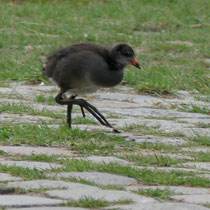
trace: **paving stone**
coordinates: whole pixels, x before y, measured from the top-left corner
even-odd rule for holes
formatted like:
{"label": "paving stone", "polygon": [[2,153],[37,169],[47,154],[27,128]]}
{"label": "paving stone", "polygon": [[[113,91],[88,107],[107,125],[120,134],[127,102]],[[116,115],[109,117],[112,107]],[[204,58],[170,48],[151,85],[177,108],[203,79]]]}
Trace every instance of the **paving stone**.
{"label": "paving stone", "polygon": [[208,58],[204,58],[206,59],[202,59],[207,63],[210,64],[210,59]]}
{"label": "paving stone", "polygon": [[198,174],[202,172],[201,171],[196,169],[188,168],[184,168],[178,167],[180,168],[176,167],[161,167],[145,166],[132,166],[131,164],[131,167],[138,169],[147,169],[155,171],[156,170],[160,170],[168,172],[171,171],[181,171],[190,172],[194,172]]}
{"label": "paving stone", "polygon": [[162,203],[146,203],[143,205],[139,203],[134,205],[130,205],[116,206],[112,206],[104,208],[105,209],[109,209],[126,210],[208,210],[210,209],[202,206],[192,204],[182,203],[174,203],[164,202]]}
{"label": "paving stone", "polygon": [[[30,181],[14,182],[12,182],[8,183],[7,186],[8,187],[22,188],[26,190],[32,189],[47,188],[55,189],[56,188],[73,189],[83,188],[87,186],[88,185],[77,183],[67,182],[59,180],[34,180]],[[95,189],[98,189],[94,187],[92,187]]]}
{"label": "paving stone", "polygon": [[131,163],[122,159],[117,158],[112,156],[90,156],[88,157],[80,157],[75,159],[78,159],[87,160],[97,163],[105,162],[104,163],[116,162],[123,165],[128,165]]}
{"label": "paving stone", "polygon": [[117,119],[119,118],[114,118],[116,119],[112,118],[108,119],[109,122],[116,127],[124,127],[132,124],[136,124],[135,123],[140,121],[144,119],[143,118],[133,117],[128,118],[122,117],[124,118],[120,117],[122,118]]}
{"label": "paving stone", "polygon": [[181,164],[184,166],[190,167],[194,167],[199,169],[203,169],[210,170],[210,162],[188,162]]}
{"label": "paving stone", "polygon": [[96,99],[98,100],[87,100],[91,102],[91,104],[98,108],[99,110],[104,107],[114,108],[118,107],[123,109],[132,108],[130,107],[134,108],[138,108],[139,106],[140,105],[136,103],[123,101],[123,104],[122,101],[110,100],[112,101],[108,100],[100,100]]}
{"label": "paving stone", "polygon": [[209,189],[205,188],[195,187],[191,187],[175,186],[127,186],[126,189],[130,191],[135,190],[142,189],[146,190],[144,189],[161,189],[161,190],[166,188],[171,190],[172,191],[176,194],[190,194],[188,195],[197,194],[206,194],[210,193]]}
{"label": "paving stone", "polygon": [[62,166],[62,165],[50,163],[41,162],[29,161],[16,161],[6,160],[0,159],[0,164],[8,166],[17,166],[25,168],[33,169],[44,170],[55,168],[58,168]]}
{"label": "paving stone", "polygon": [[0,150],[1,150],[8,153],[16,154],[33,155],[31,154],[38,155],[42,154],[47,155],[61,155],[70,156],[70,157],[74,156],[74,152],[68,150],[63,148],[44,147],[39,147],[21,146],[0,146]]}
{"label": "paving stone", "polygon": [[1,113],[0,116],[0,122],[5,122],[22,123],[27,123],[25,122],[32,123],[37,123],[37,121],[51,121],[49,120],[60,121],[49,117],[47,117],[34,115],[20,114],[11,114]]}
{"label": "paving stone", "polygon": [[175,137],[168,138],[159,136],[145,135],[143,136],[136,136],[135,138],[135,142],[140,143],[148,142],[149,143],[160,143],[170,145],[178,145],[185,144],[188,142],[180,138],[173,138]]}
{"label": "paving stone", "polygon": [[105,112],[110,112],[115,114],[119,114],[127,117],[129,116],[138,117],[159,116],[167,116],[179,118],[183,118],[184,121],[184,118],[201,118],[208,119],[210,118],[209,115],[205,114],[196,113],[184,112],[167,109],[163,109],[152,107],[154,108],[148,107],[130,108],[124,109],[120,108],[116,108],[102,107],[104,108],[100,108],[100,111],[104,113]]}
{"label": "paving stone", "polygon": [[151,126],[155,126],[159,127],[159,129],[164,131],[165,132],[180,132],[186,134],[184,135],[192,136],[197,135],[197,133],[204,135],[210,135],[210,129],[206,128],[198,128],[194,126],[196,125],[183,123],[178,123],[173,121],[165,120],[158,120],[152,119],[154,120],[148,119],[146,120],[140,120],[142,121],[137,124],[144,125],[146,125],[150,127]]}
{"label": "paving stone", "polygon": [[14,181],[23,180],[21,178],[12,176],[12,175],[5,173],[0,173],[0,181]]}
{"label": "paving stone", "polygon": [[171,198],[176,200],[178,201],[190,203],[197,204],[205,204],[209,203],[210,205],[210,194],[198,195],[198,194],[196,195],[176,195],[171,197]]}
{"label": "paving stone", "polygon": [[155,199],[143,196],[138,195],[133,193],[129,193],[124,191],[110,190],[102,190],[98,188],[97,190],[95,189],[91,189],[89,185],[88,187],[90,188],[82,188],[71,190],[52,190],[46,191],[46,193],[47,195],[63,199],[69,199],[78,200],[83,197],[90,197],[96,199],[103,199],[109,202],[113,202],[115,201],[127,199],[131,199],[135,202],[142,203],[140,204],[149,203],[155,203],[157,202]]}
{"label": "paving stone", "polygon": [[210,123],[210,119],[206,119],[196,118],[187,118],[183,119],[177,119],[179,120],[183,120],[189,123],[197,124],[200,123],[209,124]]}
{"label": "paving stone", "polygon": [[63,203],[63,201],[59,199],[53,199],[42,197],[33,196],[23,195],[0,195],[0,205],[3,206],[14,206],[18,207],[23,206],[37,206],[48,205],[52,205],[56,204]]}
{"label": "paving stone", "polygon": [[127,177],[118,175],[105,173],[99,172],[63,172],[59,173],[51,173],[48,175],[59,177],[65,177],[63,178],[73,177],[85,179],[97,183],[95,184],[108,185],[128,185],[135,184],[136,182],[136,180],[132,178]]}
{"label": "paving stone", "polygon": [[98,130],[102,131],[109,132],[111,133],[113,129],[111,128],[110,128],[103,126],[99,125],[101,124],[96,125],[84,124],[72,124],[72,128],[74,129],[77,128],[81,130],[91,131],[94,130]]}
{"label": "paving stone", "polygon": [[45,86],[37,85],[26,85],[22,82],[13,82],[15,83],[11,83],[10,88],[9,88],[5,90],[2,87],[0,90],[2,92],[4,91],[6,93],[13,94],[17,94],[25,96],[30,96],[30,97],[35,95],[36,94],[46,93],[55,89],[57,87],[48,85],[50,86],[43,85]]}
{"label": "paving stone", "polygon": [[210,152],[210,148],[206,147],[194,147],[188,148],[190,147],[185,147],[181,149],[181,150],[185,151],[194,152],[202,152],[207,153],[205,152]]}
{"label": "paving stone", "polygon": [[[88,210],[88,208],[72,207],[60,207],[52,206],[54,207],[50,206],[52,207],[35,207],[23,208],[22,206],[21,210]],[[20,208],[7,208],[7,210],[20,210]]]}
{"label": "paving stone", "polygon": [[[115,155],[119,157],[119,158],[124,156],[125,155],[129,155],[127,156],[134,155],[144,155],[142,156],[148,155],[161,156],[174,158],[183,159],[193,160],[194,158],[191,157],[185,154],[179,153],[164,153],[164,151],[159,151],[145,150],[146,151],[142,150],[143,151],[135,152],[127,152],[119,153],[115,153]],[[129,164],[131,163],[129,162],[128,162]]]}
{"label": "paving stone", "polygon": [[110,93],[112,92],[106,93],[108,92],[104,93],[99,92],[95,94],[99,97],[97,98],[108,100],[118,101],[138,103],[142,105],[140,106],[149,106],[153,105],[153,104],[161,101],[161,98],[145,95],[130,94],[126,93],[118,93],[120,92],[114,93]]}
{"label": "paving stone", "polygon": [[210,174],[199,174],[200,177],[202,177],[210,179]]}
{"label": "paving stone", "polygon": [[[72,207],[62,207],[52,206],[54,207],[50,206],[52,207],[35,207],[23,208],[22,206],[21,210],[88,210],[89,208]],[[20,208],[7,208],[7,210],[20,210]]]}
{"label": "paving stone", "polygon": [[0,99],[0,102],[4,102],[12,104],[23,104],[29,106],[34,109],[37,110],[41,111],[44,110],[49,110],[54,112],[63,113],[65,114],[66,112],[66,107],[64,106],[54,105],[50,105],[35,103],[31,101],[15,99],[8,99],[2,98],[4,99]]}

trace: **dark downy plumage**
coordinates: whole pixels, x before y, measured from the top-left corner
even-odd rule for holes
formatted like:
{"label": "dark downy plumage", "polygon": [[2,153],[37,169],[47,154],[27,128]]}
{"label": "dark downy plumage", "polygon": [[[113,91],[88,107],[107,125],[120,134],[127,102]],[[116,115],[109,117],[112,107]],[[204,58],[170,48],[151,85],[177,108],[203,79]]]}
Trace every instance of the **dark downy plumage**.
{"label": "dark downy plumage", "polygon": [[[130,64],[140,69],[140,66],[135,57],[135,54],[132,48],[126,44],[119,44],[110,50],[95,44],[87,43],[80,43],[82,44],[77,44],[55,51],[52,55],[48,56],[47,61],[43,68],[43,73],[55,82],[60,88],[60,93],[55,97],[56,102],[62,105],[67,105],[67,123],[71,129],[71,113],[73,104],[80,106],[84,118],[85,117],[84,108],[88,111],[103,125],[113,128],[99,111],[93,106],[83,99],[76,99],[77,94],[92,93],[96,91],[100,88],[109,88],[117,85],[123,80],[123,68]],[[63,94],[69,92],[73,95],[68,99],[64,99]],[[119,132],[118,130],[114,129],[114,132]]]}

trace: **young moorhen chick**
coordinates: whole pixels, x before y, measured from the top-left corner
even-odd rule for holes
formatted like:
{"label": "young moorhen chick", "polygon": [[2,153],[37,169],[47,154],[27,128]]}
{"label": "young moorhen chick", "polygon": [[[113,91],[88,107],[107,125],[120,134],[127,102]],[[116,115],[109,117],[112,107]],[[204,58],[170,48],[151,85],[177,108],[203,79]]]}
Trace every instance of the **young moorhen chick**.
{"label": "young moorhen chick", "polygon": [[[43,68],[43,73],[55,82],[60,88],[60,92],[55,98],[56,102],[62,105],[67,105],[67,123],[71,129],[71,117],[72,107],[74,104],[80,106],[84,118],[85,117],[84,108],[88,111],[103,125],[112,128],[114,132],[119,132],[118,130],[114,129],[100,112],[92,105],[83,99],[76,99],[77,94],[92,93],[96,91],[100,88],[109,88],[115,86],[121,82],[123,78],[123,70],[126,65],[130,64],[140,69],[140,65],[135,57],[135,54],[132,48],[126,44],[118,44],[110,50],[95,44],[87,43],[80,43],[56,51],[46,59],[47,61]],[[68,99],[64,99],[62,95],[68,91],[73,95]]]}

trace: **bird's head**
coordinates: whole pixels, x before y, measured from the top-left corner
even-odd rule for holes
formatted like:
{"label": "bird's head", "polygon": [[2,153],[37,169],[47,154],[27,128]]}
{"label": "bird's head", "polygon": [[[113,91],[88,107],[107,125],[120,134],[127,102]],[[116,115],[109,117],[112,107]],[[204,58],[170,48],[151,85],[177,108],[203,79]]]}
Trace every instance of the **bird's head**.
{"label": "bird's head", "polygon": [[111,51],[111,55],[116,61],[118,63],[124,67],[127,65],[132,65],[140,69],[141,69],[140,65],[137,60],[135,54],[133,50],[129,45],[125,44],[117,44]]}

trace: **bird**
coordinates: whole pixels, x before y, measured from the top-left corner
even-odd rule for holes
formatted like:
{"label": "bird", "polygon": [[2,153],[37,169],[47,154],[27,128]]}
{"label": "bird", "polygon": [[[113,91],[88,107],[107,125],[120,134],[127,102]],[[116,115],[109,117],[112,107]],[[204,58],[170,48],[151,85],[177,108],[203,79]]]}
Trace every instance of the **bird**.
{"label": "bird", "polygon": [[[80,94],[87,94],[96,92],[99,88],[110,88],[120,84],[123,78],[123,70],[128,65],[132,65],[139,69],[141,69],[140,65],[136,58],[134,51],[128,44],[123,43],[115,45],[113,48],[109,49],[93,43],[78,43],[67,47],[59,49],[55,51],[47,57],[46,61],[42,69],[44,74],[60,88],[60,92],[56,95],[55,100],[59,105],[67,105],[67,124],[71,130],[72,118],[71,116],[73,105],[77,105],[80,106],[83,117],[85,118],[85,113],[84,109],[94,116],[102,125],[112,128],[114,133],[120,133],[120,131],[114,128],[99,111],[98,109],[82,98],[75,98]],[[72,95],[68,98],[64,97],[66,93],[70,93]]]}

